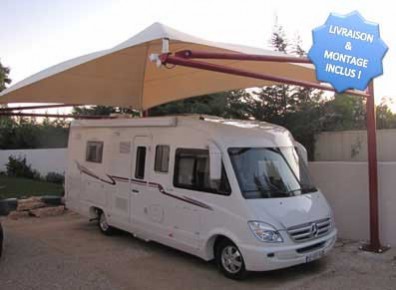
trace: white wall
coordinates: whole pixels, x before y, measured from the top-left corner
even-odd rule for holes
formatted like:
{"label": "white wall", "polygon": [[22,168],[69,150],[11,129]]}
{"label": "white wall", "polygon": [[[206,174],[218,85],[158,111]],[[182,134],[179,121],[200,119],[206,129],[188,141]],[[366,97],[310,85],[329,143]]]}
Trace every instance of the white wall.
{"label": "white wall", "polygon": [[66,166],[67,150],[66,148],[61,148],[59,149],[39,149],[17,150],[0,150],[0,171],[6,171],[6,165],[8,162],[8,158],[10,155],[15,156],[19,156],[26,157],[27,163],[31,165],[32,169],[36,169],[38,171],[43,175],[45,175],[49,172],[55,172],[63,174],[65,171]]}
{"label": "white wall", "polygon": [[[364,129],[363,131],[351,131],[329,132],[324,132],[316,136],[317,137],[315,147],[315,161],[367,161],[367,133]],[[396,129],[388,129],[386,130],[378,130],[377,133],[378,161],[396,161]]]}
{"label": "white wall", "polygon": [[[311,173],[315,183],[322,191],[331,205],[334,212],[336,223],[340,237],[358,240],[369,240],[369,205],[368,182],[368,166],[366,162],[311,162],[309,165]],[[378,164],[379,176],[379,215],[381,239],[382,243],[396,246],[396,162],[381,162]]]}

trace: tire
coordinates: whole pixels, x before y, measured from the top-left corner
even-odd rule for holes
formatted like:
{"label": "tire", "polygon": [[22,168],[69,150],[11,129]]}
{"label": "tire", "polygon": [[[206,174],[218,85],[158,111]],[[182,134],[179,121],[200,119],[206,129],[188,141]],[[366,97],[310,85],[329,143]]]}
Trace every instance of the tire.
{"label": "tire", "polygon": [[99,211],[98,214],[98,226],[100,231],[105,235],[110,236],[114,234],[115,232],[115,228],[112,227],[108,224],[106,216],[104,212],[103,211]]}
{"label": "tire", "polygon": [[6,199],[0,200],[0,216],[6,216],[12,211],[16,210],[18,202],[16,198],[10,198]]}
{"label": "tire", "polygon": [[248,272],[245,267],[245,263],[242,254],[236,245],[231,241],[227,239],[223,239],[225,240],[220,241],[216,248],[216,253],[215,257],[217,266],[222,273],[228,278],[236,280],[242,280],[247,277]]}

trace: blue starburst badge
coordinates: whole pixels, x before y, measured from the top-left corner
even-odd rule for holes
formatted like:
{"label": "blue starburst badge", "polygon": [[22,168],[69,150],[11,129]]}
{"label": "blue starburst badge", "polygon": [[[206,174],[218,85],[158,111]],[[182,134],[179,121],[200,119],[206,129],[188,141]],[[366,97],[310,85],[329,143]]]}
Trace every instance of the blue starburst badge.
{"label": "blue starburst badge", "polygon": [[366,89],[371,79],[383,74],[382,60],[388,49],[387,45],[380,39],[379,26],[380,25],[366,21],[359,12],[355,11],[346,15],[330,14],[324,25],[316,28],[312,31],[313,39],[313,44],[308,54],[308,56],[315,66],[317,78],[320,81],[330,83],[334,88],[339,93],[349,89],[355,89],[362,90]]}

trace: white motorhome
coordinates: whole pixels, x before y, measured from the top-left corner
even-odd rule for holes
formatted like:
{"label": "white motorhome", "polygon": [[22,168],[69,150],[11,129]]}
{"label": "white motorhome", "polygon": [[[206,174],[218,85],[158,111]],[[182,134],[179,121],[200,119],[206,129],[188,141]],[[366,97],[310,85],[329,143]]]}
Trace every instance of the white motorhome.
{"label": "white motorhome", "polygon": [[152,240],[198,256],[208,261],[214,259],[222,272],[230,278],[242,278],[247,271],[263,271],[277,269],[308,262],[320,258],[332,248],[336,240],[337,231],[334,225],[331,209],[320,191],[314,187],[308,176],[306,164],[292,136],[285,128],[262,122],[232,120],[203,116],[171,117],[100,120],[78,120],[73,122],[70,130],[68,165],[66,177],[66,207],[92,219],[97,219],[100,230],[108,235],[117,227],[147,241]]}

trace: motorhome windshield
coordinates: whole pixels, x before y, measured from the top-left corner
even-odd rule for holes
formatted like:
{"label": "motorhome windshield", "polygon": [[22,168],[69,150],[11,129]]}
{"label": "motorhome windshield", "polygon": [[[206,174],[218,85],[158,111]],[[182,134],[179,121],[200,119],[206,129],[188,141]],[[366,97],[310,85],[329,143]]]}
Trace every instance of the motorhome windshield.
{"label": "motorhome windshield", "polygon": [[302,158],[298,154],[294,147],[272,148],[252,148],[246,147],[244,148],[229,148],[228,150],[234,170],[236,174],[240,188],[244,197],[248,199],[255,198],[269,198],[288,197],[316,191],[317,190],[313,185],[309,177],[307,167]]}

